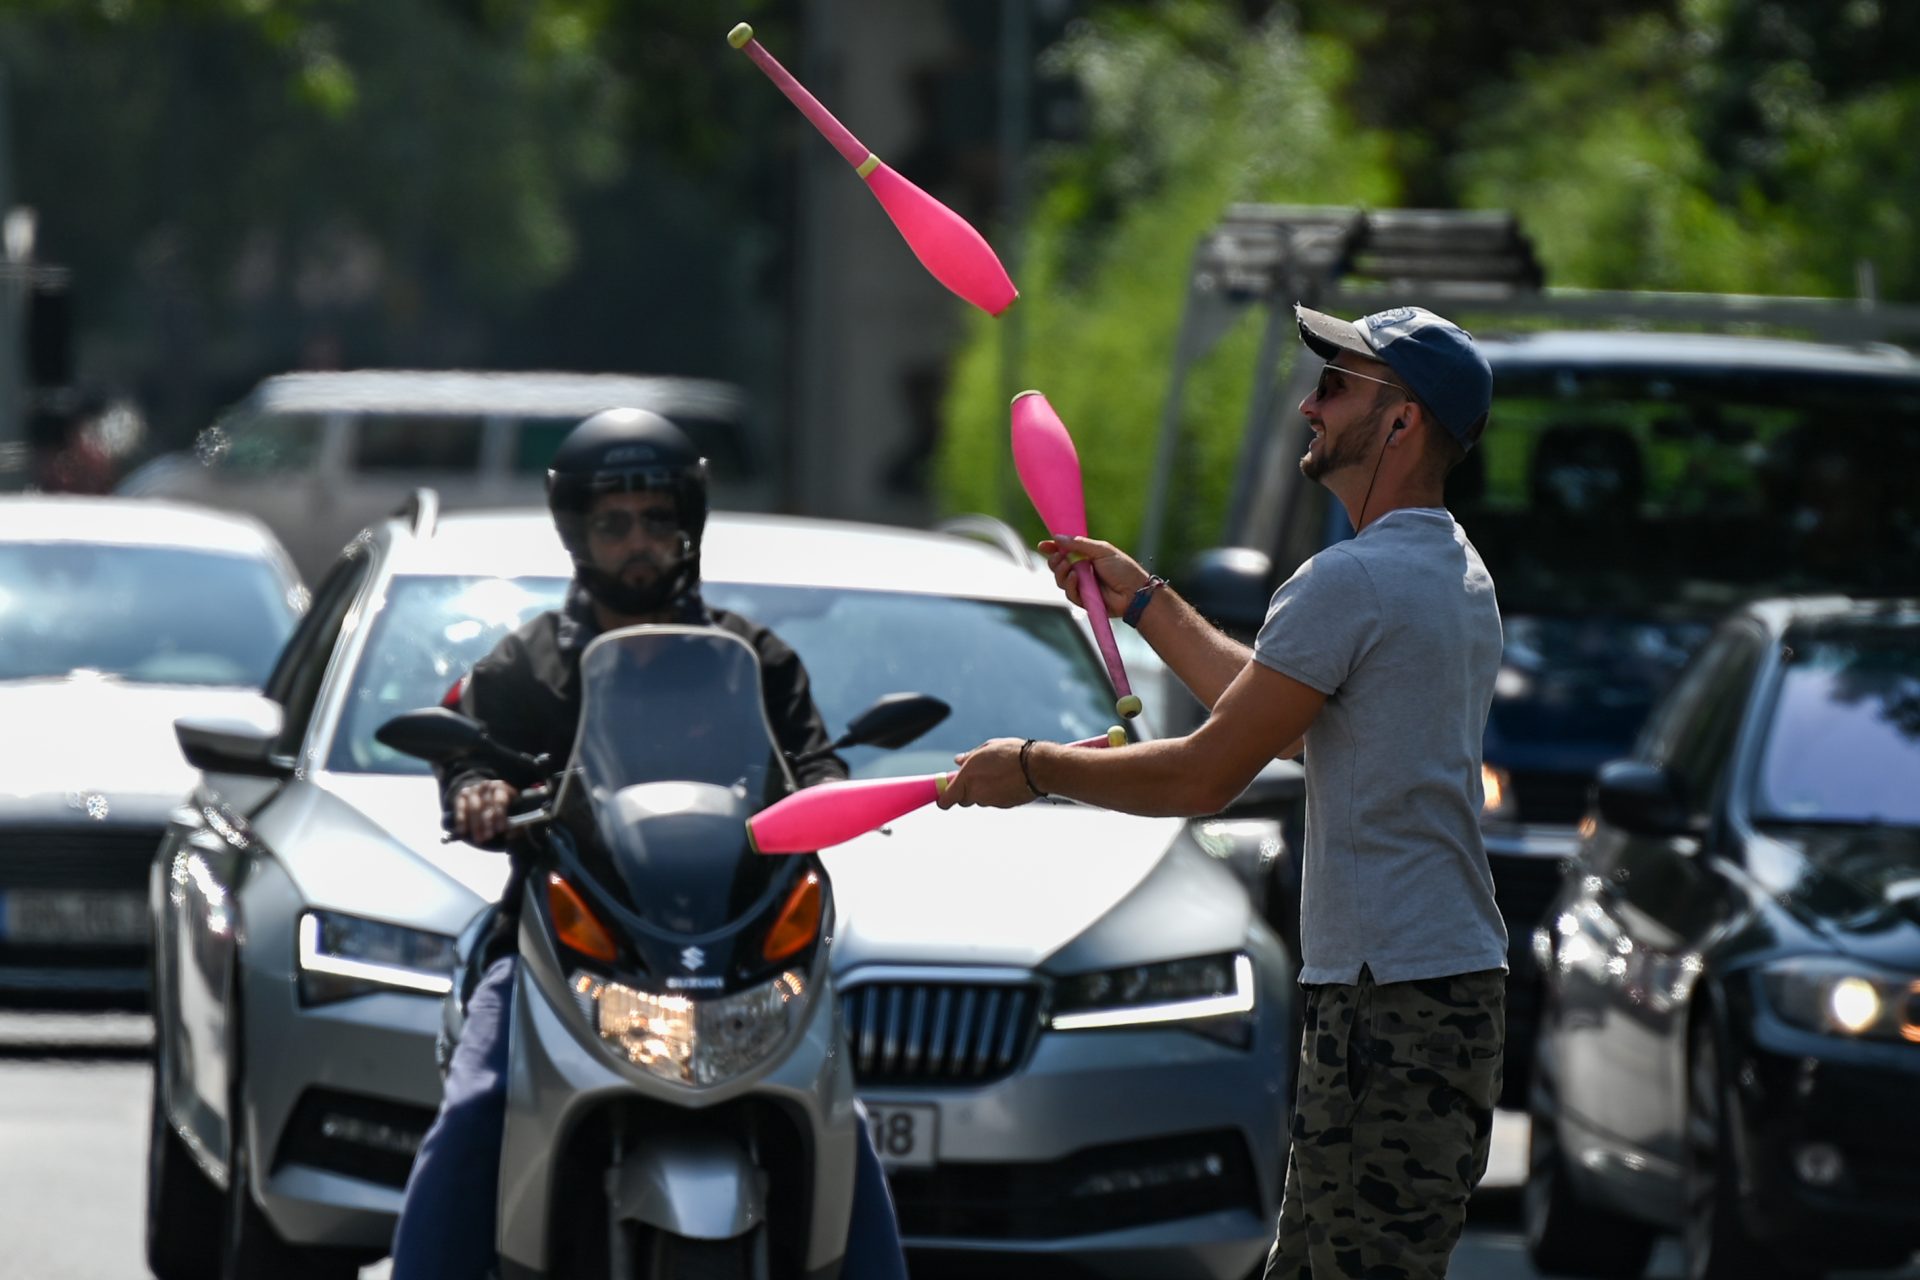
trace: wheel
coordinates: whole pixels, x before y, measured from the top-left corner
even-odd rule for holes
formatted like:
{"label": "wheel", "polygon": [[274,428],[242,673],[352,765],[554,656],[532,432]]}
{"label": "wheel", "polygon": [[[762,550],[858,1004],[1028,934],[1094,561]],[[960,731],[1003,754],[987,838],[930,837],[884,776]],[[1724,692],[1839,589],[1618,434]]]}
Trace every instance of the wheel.
{"label": "wheel", "polygon": [[1522,1206],[1526,1245],[1532,1264],[1541,1272],[1572,1277],[1601,1277],[1616,1280],[1640,1276],[1645,1270],[1656,1242],[1656,1232],[1646,1225],[1607,1210],[1584,1205],[1577,1200],[1568,1179],[1556,1121],[1549,1112],[1536,1108],[1531,1118],[1528,1178],[1524,1188]]}
{"label": "wheel", "polygon": [[660,1232],[652,1233],[648,1268],[643,1274],[653,1280],[766,1280],[767,1270],[765,1231],[761,1228],[727,1240],[696,1240]]}
{"label": "wheel", "polygon": [[206,1177],[166,1116],[159,1067],[156,1060],[150,1116],[150,1135],[147,1170],[145,1246],[148,1268],[157,1280],[207,1280],[219,1274],[223,1203],[219,1189]]}
{"label": "wheel", "polygon": [[1728,1095],[1709,1018],[1699,1018],[1690,1036],[1685,1147],[1686,1218],[1683,1239],[1688,1280],[1814,1280],[1821,1272],[1783,1259],[1753,1239],[1743,1223],[1730,1134]]}

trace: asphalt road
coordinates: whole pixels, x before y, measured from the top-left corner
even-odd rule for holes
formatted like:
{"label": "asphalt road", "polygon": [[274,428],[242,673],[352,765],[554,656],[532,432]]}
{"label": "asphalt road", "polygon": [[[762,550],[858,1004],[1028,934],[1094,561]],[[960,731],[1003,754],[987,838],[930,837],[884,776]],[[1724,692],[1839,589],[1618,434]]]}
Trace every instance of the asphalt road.
{"label": "asphalt road", "polygon": [[[139,1280],[147,1276],[142,1253],[142,1224],[149,1087],[147,1052],[151,1028],[144,1017],[127,1014],[0,1013],[0,1225],[5,1243],[0,1252],[0,1280]],[[1527,1265],[1518,1225],[1518,1182],[1524,1171],[1525,1120],[1501,1116],[1488,1178],[1449,1274],[1455,1280],[1532,1280],[1539,1275]],[[1681,1280],[1679,1250],[1669,1244],[1658,1252],[1648,1280]],[[362,1272],[363,1280],[388,1280],[385,1263]],[[1920,1269],[1899,1273],[1906,1280],[1920,1280]]]}

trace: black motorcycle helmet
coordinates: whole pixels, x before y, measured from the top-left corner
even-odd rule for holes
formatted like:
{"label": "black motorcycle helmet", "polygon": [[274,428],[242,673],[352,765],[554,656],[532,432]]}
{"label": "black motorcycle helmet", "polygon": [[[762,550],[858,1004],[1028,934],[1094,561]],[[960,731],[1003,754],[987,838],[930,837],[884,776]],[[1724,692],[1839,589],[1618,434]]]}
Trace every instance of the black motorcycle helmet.
{"label": "black motorcycle helmet", "polygon": [[[573,559],[577,579],[597,601],[619,614],[633,615],[655,612],[698,586],[700,545],[708,510],[708,467],[685,433],[661,414],[639,408],[614,408],[589,416],[570,432],[553,456],[547,479],[549,507],[562,540]],[[595,497],[610,492],[663,492],[673,497],[681,532],[681,559],[676,569],[641,587],[595,568],[588,551],[586,517]]]}

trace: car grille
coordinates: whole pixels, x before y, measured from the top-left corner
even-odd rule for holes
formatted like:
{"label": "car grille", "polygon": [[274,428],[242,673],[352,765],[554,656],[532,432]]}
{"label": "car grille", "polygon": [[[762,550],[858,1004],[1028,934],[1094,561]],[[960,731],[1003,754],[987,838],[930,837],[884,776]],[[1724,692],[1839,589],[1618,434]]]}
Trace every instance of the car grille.
{"label": "car grille", "polygon": [[111,827],[91,825],[86,826],[0,829],[0,889],[146,890],[149,869],[165,833],[160,827]]}
{"label": "car grille", "polygon": [[1517,770],[1511,773],[1511,791],[1521,823],[1576,825],[1587,812],[1589,793],[1593,780],[1591,775]]}
{"label": "car grille", "polygon": [[888,1177],[902,1233],[908,1237],[1043,1241],[1110,1231],[1118,1224],[1135,1227],[1227,1210],[1261,1212],[1251,1157],[1242,1136],[1231,1130],[1087,1148],[1059,1161],[1044,1163],[948,1163],[929,1170],[899,1169]]}
{"label": "car grille", "polygon": [[1040,1030],[1040,989],[1036,983],[995,984],[931,981],[927,982],[873,982],[852,987],[842,994],[846,1032],[853,1051],[856,1080],[867,1086],[900,1083],[955,1084],[982,1083],[1005,1077],[1024,1060]]}

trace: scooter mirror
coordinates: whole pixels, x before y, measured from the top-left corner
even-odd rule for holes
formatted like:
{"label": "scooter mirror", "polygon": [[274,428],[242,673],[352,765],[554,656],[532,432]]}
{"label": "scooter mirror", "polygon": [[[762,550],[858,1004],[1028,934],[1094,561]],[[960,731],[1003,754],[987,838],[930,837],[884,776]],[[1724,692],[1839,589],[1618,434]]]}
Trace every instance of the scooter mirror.
{"label": "scooter mirror", "polygon": [[433,707],[406,712],[387,721],[375,731],[375,740],[396,751],[434,763],[450,760],[475,751],[484,736],[481,724],[447,708]]}
{"label": "scooter mirror", "polygon": [[942,700],[929,695],[901,692],[884,695],[853,719],[844,735],[835,743],[835,747],[866,745],[892,749],[907,745],[946,719],[952,708]]}

